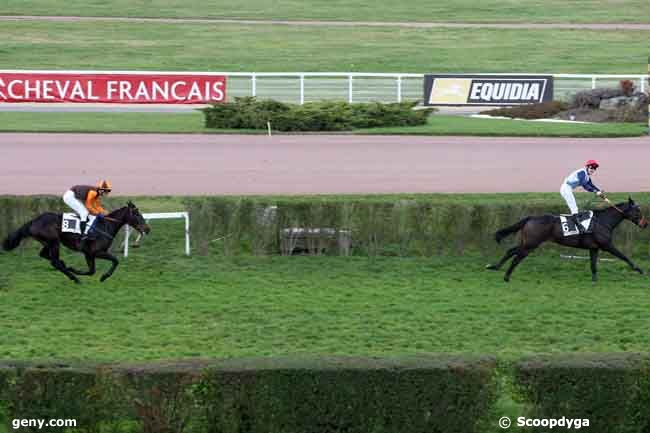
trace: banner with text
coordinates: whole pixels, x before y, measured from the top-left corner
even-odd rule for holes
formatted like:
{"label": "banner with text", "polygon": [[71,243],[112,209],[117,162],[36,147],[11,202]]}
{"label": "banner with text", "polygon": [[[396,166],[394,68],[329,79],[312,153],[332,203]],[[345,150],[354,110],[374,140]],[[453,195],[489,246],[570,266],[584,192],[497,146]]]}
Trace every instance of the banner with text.
{"label": "banner with text", "polygon": [[109,103],[132,104],[207,104],[225,102],[226,94],[226,77],[222,75],[153,73],[149,74],[119,73],[77,73],[35,72],[0,72],[0,103],[18,103],[22,102],[45,103]]}
{"label": "banner with text", "polygon": [[507,75],[425,75],[424,86],[424,104],[438,106],[489,105],[512,105],[547,102],[553,99],[553,76]]}

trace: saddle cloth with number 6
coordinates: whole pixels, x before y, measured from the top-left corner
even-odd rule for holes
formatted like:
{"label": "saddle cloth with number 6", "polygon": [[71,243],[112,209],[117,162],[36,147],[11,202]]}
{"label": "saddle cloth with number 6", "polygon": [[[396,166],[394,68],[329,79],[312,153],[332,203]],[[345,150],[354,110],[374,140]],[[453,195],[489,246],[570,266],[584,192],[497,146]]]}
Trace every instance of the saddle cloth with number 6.
{"label": "saddle cloth with number 6", "polygon": [[[579,233],[578,229],[576,225],[570,215],[560,215],[560,220],[563,233],[565,237],[569,236],[578,235]],[[577,218],[580,223],[584,228],[584,233],[591,233],[593,226],[593,211],[585,211],[577,214]]]}
{"label": "saddle cloth with number 6", "polygon": [[[80,225],[80,219],[78,215],[74,213],[62,213],[61,229],[62,233],[70,233],[81,234]],[[89,215],[85,230],[85,234],[87,234],[95,218],[93,215]]]}

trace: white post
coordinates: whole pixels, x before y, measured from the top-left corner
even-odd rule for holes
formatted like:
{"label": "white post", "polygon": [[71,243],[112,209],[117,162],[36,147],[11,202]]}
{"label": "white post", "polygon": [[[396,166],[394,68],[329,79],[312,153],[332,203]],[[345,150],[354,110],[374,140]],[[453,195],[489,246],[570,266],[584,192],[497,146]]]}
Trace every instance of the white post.
{"label": "white post", "polygon": [[592,89],[596,89],[596,76],[593,76],[592,79]]}
{"label": "white post", "polygon": [[189,215],[186,211],[185,214],[185,251],[187,256],[191,255],[190,254],[190,230],[189,232],[190,226]]}
{"label": "white post", "polygon": [[351,74],[348,78],[348,102],[351,104],[353,101],[353,77]]}
{"label": "white post", "polygon": [[402,83],[401,76],[398,75],[397,80],[397,102],[400,103],[402,102]]}
{"label": "white post", "polygon": [[304,75],[300,75],[300,105],[303,105],[304,103]]}
{"label": "white post", "polygon": [[252,96],[255,97],[256,97],[256,76],[254,72],[252,75],[251,81],[252,87]]}
{"label": "white post", "polygon": [[124,257],[128,257],[129,243],[130,230],[130,226],[128,225],[127,224],[125,230],[124,249],[124,254],[123,252]]}

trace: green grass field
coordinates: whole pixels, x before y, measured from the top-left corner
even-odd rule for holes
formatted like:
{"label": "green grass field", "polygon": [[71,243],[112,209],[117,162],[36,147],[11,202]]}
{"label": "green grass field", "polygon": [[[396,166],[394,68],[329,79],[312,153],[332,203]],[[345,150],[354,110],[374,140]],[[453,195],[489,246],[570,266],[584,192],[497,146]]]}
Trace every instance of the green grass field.
{"label": "green grass field", "polygon": [[[394,355],[428,352],[493,353],[507,358],[533,352],[616,351],[645,351],[649,345],[647,309],[650,303],[647,277],[634,274],[621,263],[602,262],[600,283],[591,284],[587,260],[566,261],[554,256],[532,256],[520,266],[509,285],[501,281],[502,273],[484,271],[485,258],[471,256],[429,259],[306,257],[235,258],[183,257],[181,244],[164,246],[148,241],[122,264],[113,277],[102,285],[96,277],[86,277],[83,284],[77,287],[55,271],[30,248],[21,253],[0,254],[0,303],[5,306],[0,312],[0,357],[14,359],[52,358],[108,360],[136,360],[187,357],[220,357],[265,356],[301,353],[317,354]],[[635,257],[640,266],[650,271],[650,259]],[[68,258],[69,264],[81,265],[82,259]]]}
{"label": "green grass field", "polygon": [[[125,259],[109,281],[100,284],[99,275],[109,268],[108,262],[98,262],[98,276],[82,277],[83,284],[75,285],[37,256],[38,250],[33,240],[17,251],[0,254],[0,306],[0,359],[36,359],[147,360],[186,357],[229,357],[298,354],[400,355],[427,352],[492,353],[506,359],[533,352],[574,352],[645,351],[650,344],[648,309],[650,298],[647,275],[639,276],[620,261],[601,261],[599,283],[591,284],[588,260],[561,260],[558,250],[544,249],[530,256],[516,271],[510,284],[502,282],[503,273],[483,270],[486,263],[499,259],[469,252],[463,256],[429,258],[301,256],[221,256],[217,239],[209,255],[184,257],[181,221],[152,221],[152,234]],[[179,198],[169,197],[160,199],[138,198],[136,202],[143,211],[176,211],[183,205]],[[549,194],[480,197],[486,203],[503,200],[549,201]],[[641,249],[631,258],[650,273],[650,249]],[[63,253],[67,264],[83,268],[83,259],[70,252]],[[451,195],[448,200],[477,200],[473,195]],[[646,195],[634,194],[639,201]],[[119,252],[119,237],[114,252]]]}
{"label": "green grass field", "polygon": [[429,29],[407,29],[356,27],[347,28],[219,24],[182,24],[95,22],[61,22],[7,21],[1,25],[0,69],[133,70],[260,72],[401,72],[405,73],[456,72],[586,73],[605,74],[644,74],[647,68],[647,42],[650,38],[650,31],[611,32],[603,31],[549,30]]}
{"label": "green grass field", "polygon": [[41,15],[122,16],[157,17],[195,17],[277,19],[303,19],[380,21],[461,22],[561,22],[565,23],[614,22],[647,22],[650,6],[645,0],[627,0],[623,3],[610,0],[592,0],[576,2],[569,2],[558,0],[527,0],[523,1],[489,0],[478,2],[467,0],[443,0],[432,3],[424,0],[414,0],[407,2],[393,2],[381,0],[371,2],[355,1],[281,1],[245,0],[235,4],[223,0],[191,1],[150,0],[142,3],[126,0],[96,1],[72,0],[64,2],[53,0],[5,0],[0,8],[0,14]]}
{"label": "green grass field", "polygon": [[[0,132],[67,132],[128,133],[207,133],[267,134],[267,130],[219,130],[204,128],[203,123],[203,114],[197,111],[185,113],[85,113],[63,112],[0,112]],[[445,115],[432,115],[426,125],[414,127],[380,128],[352,131],[356,134],[400,134],[423,135],[467,135],[490,136],[552,136],[597,137],[638,136],[643,135],[647,129],[647,125],[630,123],[592,124],[567,124],[557,123],[473,118]]]}

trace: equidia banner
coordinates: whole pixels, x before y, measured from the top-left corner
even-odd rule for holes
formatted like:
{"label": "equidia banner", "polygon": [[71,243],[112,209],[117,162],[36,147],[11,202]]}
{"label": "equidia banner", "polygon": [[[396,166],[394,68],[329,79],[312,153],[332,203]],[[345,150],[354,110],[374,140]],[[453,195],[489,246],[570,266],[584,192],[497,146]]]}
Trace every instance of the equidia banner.
{"label": "equidia banner", "polygon": [[480,105],[486,106],[495,105],[511,105],[546,102],[553,99],[553,76],[507,75],[425,75],[424,86],[424,105],[445,106]]}
{"label": "equidia banner", "polygon": [[25,102],[48,103],[109,103],[132,104],[203,104],[225,102],[226,94],[226,76],[219,75],[183,73],[179,74],[165,73],[60,72],[28,71],[15,72],[9,71],[0,71],[0,103],[18,103]]}

